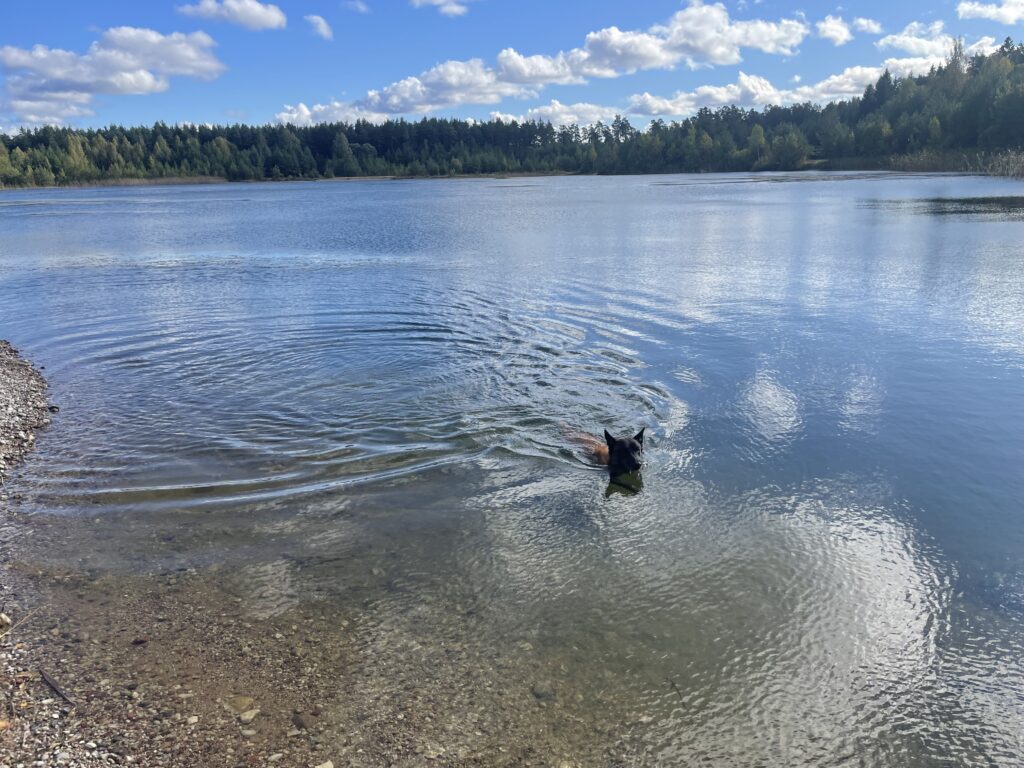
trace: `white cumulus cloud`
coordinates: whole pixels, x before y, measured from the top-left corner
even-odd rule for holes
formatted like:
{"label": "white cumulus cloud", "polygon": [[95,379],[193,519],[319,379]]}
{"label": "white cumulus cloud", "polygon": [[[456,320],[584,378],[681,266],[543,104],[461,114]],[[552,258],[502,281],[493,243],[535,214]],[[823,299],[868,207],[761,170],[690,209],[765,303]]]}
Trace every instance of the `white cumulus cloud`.
{"label": "white cumulus cloud", "polygon": [[333,31],[330,25],[322,16],[313,14],[303,17],[309,24],[314,34],[326,40],[333,40]]}
{"label": "white cumulus cloud", "polygon": [[842,72],[829,76],[814,84],[801,86],[785,93],[779,103],[797,103],[810,102],[818,104],[825,104],[836,101],[845,100],[861,96],[868,85],[873,84],[884,73],[884,67],[854,66],[843,69]]}
{"label": "white cumulus cloud", "polygon": [[564,104],[557,100],[552,100],[549,104],[531,108],[524,114],[519,115],[497,112],[491,112],[489,117],[507,122],[540,121],[549,122],[555,125],[590,125],[600,121],[608,123],[613,120],[616,115],[622,114],[624,110],[585,102],[570,104]]}
{"label": "white cumulus cloud", "polygon": [[242,26],[251,30],[259,30],[285,28],[287,22],[286,15],[277,5],[252,0],[200,0],[197,4],[178,6],[176,10],[185,15],[224,21]]}
{"label": "white cumulus cloud", "polygon": [[630,98],[629,113],[652,116],[689,116],[702,107],[715,107],[733,104],[740,106],[759,106],[781,103],[780,92],[765,78],[740,72],[736,83],[719,86],[701,86],[691,91],[680,91],[670,97],[655,96],[646,92]]}
{"label": "white cumulus cloud", "polygon": [[[644,30],[623,30],[613,25],[587,34],[582,46],[551,55],[543,54],[525,55],[509,47],[500,52],[493,67],[480,59],[444,62],[420,74],[405,78],[340,107],[343,102],[332,102],[332,110],[315,110],[301,103],[282,112],[285,120],[313,120],[348,111],[395,115],[420,114],[463,104],[494,104],[506,98],[535,96],[545,85],[585,83],[589,77],[612,78],[642,70],[671,69],[682,63],[691,68],[739,63],[745,48],[780,55],[792,55],[809,33],[809,26],[799,19],[733,21],[723,3],[706,4],[701,0],[689,0],[687,7],[674,13],[667,21]],[[412,0],[414,5],[442,5],[444,0]]]}
{"label": "white cumulus cloud", "polygon": [[972,1],[960,2],[957,7],[958,16],[962,19],[979,18],[995,21],[1008,25],[1016,24],[1024,19],[1024,0],[1003,0],[999,3],[984,3]]}
{"label": "white cumulus cloud", "polygon": [[356,107],[351,103],[334,100],[326,104],[317,104],[312,107],[308,107],[304,104],[293,105],[285,105],[284,109],[274,116],[279,123],[303,126],[327,122],[333,123],[338,122],[353,123],[359,120],[364,120],[374,123],[380,123],[386,121],[390,116],[383,113],[377,113]]}
{"label": "white cumulus cloud", "polygon": [[582,75],[577,72],[574,62],[569,61],[564,54],[553,56],[538,55],[524,56],[510,47],[501,51],[497,56],[498,76],[506,82],[538,85],[580,83],[584,82]]}
{"label": "white cumulus cloud", "polygon": [[664,39],[666,47],[680,60],[685,61],[692,69],[705,64],[722,65],[735,64],[742,61],[741,48],[750,48],[773,54],[792,55],[809,32],[808,26],[801,19],[785,19],[774,22],[759,20],[733,21],[724,5],[719,2],[708,6],[699,0],[691,0],[688,7],[675,13],[666,24],[653,27],[649,32]]}
{"label": "white cumulus cloud", "polygon": [[[575,82],[585,77],[616,77],[642,70],[671,69],[681,63],[693,69],[710,65],[730,65],[742,62],[742,49],[748,48],[779,55],[792,55],[810,31],[802,20],[788,19],[772,22],[762,20],[734,21],[721,3],[707,5],[699,0],[690,0],[688,7],[675,13],[668,21],[645,30],[623,30],[614,26],[588,33],[581,47],[551,55],[522,56],[512,49],[507,49],[500,55],[510,62],[517,56],[530,62],[530,69],[537,75],[528,82],[549,83]],[[551,72],[550,80],[542,80],[540,73]],[[517,70],[511,66],[507,68],[513,77]]]}
{"label": "white cumulus cloud", "polygon": [[824,20],[818,22],[816,25],[819,37],[829,40],[836,46],[841,46],[851,41],[853,37],[849,26],[842,17],[827,15]]}
{"label": "white cumulus cloud", "polygon": [[623,31],[613,26],[587,34],[584,47],[569,52],[568,57],[582,74],[604,77],[614,77],[620,72],[633,73],[639,70],[672,68],[681,58],[665,44],[665,39],[658,35],[640,31]]}
{"label": "white cumulus cloud", "polygon": [[858,17],[854,19],[853,25],[856,30],[872,34],[881,34],[883,30],[881,25],[878,21],[868,18],[862,17]]}
{"label": "white cumulus cloud", "polygon": [[[720,86],[702,86],[690,91],[680,91],[670,97],[659,97],[646,92],[630,98],[629,113],[650,116],[687,117],[704,107],[713,108],[731,105],[747,108],[761,108],[771,105],[782,105],[808,102],[822,104],[861,96],[867,86],[876,82],[886,67],[853,66],[816,83],[789,88],[779,88],[763,77],[740,72],[736,82]],[[886,64],[894,74],[910,74],[913,68],[905,65],[898,60],[889,60]]]}
{"label": "white cumulus cloud", "polygon": [[117,27],[106,30],[84,54],[38,45],[28,49],[6,46],[0,47],[0,66],[5,74],[7,108],[22,121],[33,124],[53,124],[92,114],[91,104],[96,94],[146,94],[164,91],[169,87],[169,77],[177,75],[210,80],[220,75],[225,68],[212,51],[216,44],[205,32],[162,34],[150,29],[130,27]]}
{"label": "white cumulus cloud", "polygon": [[423,113],[449,106],[464,104],[487,104],[496,103],[507,97],[520,97],[535,94],[535,89],[519,83],[508,82],[499,78],[496,71],[488,67],[479,58],[466,61],[452,60],[439,64],[417,76],[406,78],[379,90],[370,91],[360,105],[374,111],[381,111],[393,114]]}
{"label": "white cumulus cloud", "polygon": [[[668,96],[660,96],[645,92],[631,97],[626,108],[583,102],[566,104],[556,99],[518,114],[497,110],[490,113],[491,118],[507,121],[542,120],[558,125],[570,124],[589,125],[599,121],[610,122],[618,113],[648,117],[688,117],[704,107],[715,108],[730,105],[753,108],[809,102],[823,104],[861,96],[868,85],[874,84],[887,69],[896,78],[920,75],[945,62],[948,50],[940,56],[889,57],[878,66],[852,66],[812,84],[801,84],[800,76],[793,76],[792,87],[778,87],[766,78],[740,71],[735,82],[722,85],[705,85]],[[508,50],[501,52],[503,79],[515,77],[518,84],[535,85],[571,75],[572,69],[564,63],[550,70],[547,62],[530,62],[531,57],[522,57]],[[289,120],[311,122],[324,119],[342,119],[354,107],[350,104],[337,103],[331,108],[316,107],[319,112],[288,113]],[[966,49],[968,54],[994,51],[994,39],[985,36]],[[911,28],[908,36],[929,40],[943,32],[933,25],[926,28]],[[390,113],[386,108],[374,115],[374,119],[385,119]],[[916,50],[916,44],[903,45]],[[492,83],[486,76],[481,82]]]}
{"label": "white cumulus cloud", "polygon": [[[930,66],[922,69],[922,73],[932,66],[941,66],[949,55],[956,39],[944,32],[944,25],[942,21],[937,21],[927,25],[920,22],[911,22],[901,32],[884,37],[875,44],[880,48],[894,48],[910,54],[909,58],[896,61],[928,62]],[[987,55],[996,49],[995,40],[992,36],[984,36],[964,48],[967,55],[981,54]],[[924,65],[915,65],[919,70]]]}
{"label": "white cumulus cloud", "polygon": [[909,24],[899,33],[887,35],[876,43],[880,48],[895,48],[915,56],[931,56],[938,57],[947,55],[953,46],[954,38],[944,32],[944,23],[940,20],[927,25],[921,22],[913,22]]}
{"label": "white cumulus cloud", "polygon": [[[932,67],[939,66],[945,62],[945,57],[919,56],[887,59],[879,66],[851,66],[814,84],[799,85],[799,78],[793,78],[797,88],[779,88],[763,77],[740,72],[736,82],[720,86],[702,86],[690,91],[680,91],[668,97],[644,93],[632,96],[629,101],[628,113],[647,116],[684,117],[692,115],[703,107],[714,108],[733,104],[745,108],[762,108],[769,105],[784,105],[808,102],[821,104],[860,97],[868,85],[874,84],[887,69],[894,77],[906,77],[926,74]],[[982,38],[979,42],[967,49],[968,53],[994,50],[993,38]]]}

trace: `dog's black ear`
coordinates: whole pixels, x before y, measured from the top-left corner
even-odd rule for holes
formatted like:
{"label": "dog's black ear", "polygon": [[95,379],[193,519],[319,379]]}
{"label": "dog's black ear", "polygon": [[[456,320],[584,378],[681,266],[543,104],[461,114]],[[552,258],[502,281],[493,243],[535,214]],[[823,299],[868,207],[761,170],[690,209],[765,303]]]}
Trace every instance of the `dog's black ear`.
{"label": "dog's black ear", "polygon": [[605,439],[608,446],[610,449],[616,443],[616,439],[605,429],[604,434]]}
{"label": "dog's black ear", "polygon": [[644,426],[637,434],[634,438],[643,448],[645,427]]}

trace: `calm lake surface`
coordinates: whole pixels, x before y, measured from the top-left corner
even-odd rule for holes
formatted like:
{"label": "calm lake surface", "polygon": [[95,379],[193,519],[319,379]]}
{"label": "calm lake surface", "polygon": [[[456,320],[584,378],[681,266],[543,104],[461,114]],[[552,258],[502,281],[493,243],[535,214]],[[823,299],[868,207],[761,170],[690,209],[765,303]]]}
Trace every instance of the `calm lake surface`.
{"label": "calm lake surface", "polygon": [[[548,736],[583,758],[614,728],[627,729],[642,764],[841,765],[1004,765],[1024,763],[1024,196],[1022,183],[972,177],[840,175],[682,176],[195,186],[0,193],[0,332],[45,370],[62,412],[10,485],[29,512],[90,521],[90,536],[53,549],[50,557],[113,573],[228,564],[252,616],[273,616],[305,601],[361,608],[361,641],[369,652],[398,652],[401,642],[452,643],[486,664],[444,684],[533,690],[568,710],[586,728]],[[648,436],[641,494],[615,493],[566,438],[571,430],[632,434],[643,426]]]}

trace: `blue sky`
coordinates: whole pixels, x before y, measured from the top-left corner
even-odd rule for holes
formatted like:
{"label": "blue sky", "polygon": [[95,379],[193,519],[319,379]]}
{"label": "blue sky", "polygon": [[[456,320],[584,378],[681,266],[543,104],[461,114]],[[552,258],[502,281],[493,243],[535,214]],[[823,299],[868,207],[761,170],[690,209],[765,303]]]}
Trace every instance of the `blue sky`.
{"label": "blue sky", "polygon": [[588,123],[622,113],[640,126],[654,117],[683,117],[700,107],[734,103],[747,107],[807,100],[824,102],[857,94],[887,66],[898,76],[922,72],[944,56],[954,37],[962,37],[969,51],[987,51],[1007,37],[1024,38],[1024,0],[867,1],[838,5],[787,0],[640,0],[636,2],[501,0],[219,0],[35,0],[31,3],[7,3],[0,21],[0,131],[48,123],[84,126],[188,122],[201,123],[345,120],[430,115],[485,118],[496,116]]}

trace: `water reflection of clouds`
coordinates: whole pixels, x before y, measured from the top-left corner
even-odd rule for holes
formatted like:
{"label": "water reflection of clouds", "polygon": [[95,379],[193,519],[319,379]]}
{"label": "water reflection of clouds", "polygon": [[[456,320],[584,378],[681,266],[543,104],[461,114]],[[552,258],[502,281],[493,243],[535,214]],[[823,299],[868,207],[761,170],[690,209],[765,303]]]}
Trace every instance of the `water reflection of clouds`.
{"label": "water reflection of clouds", "polygon": [[915,545],[915,534],[875,505],[861,483],[820,483],[781,494],[768,490],[753,492],[739,503],[745,511],[716,547],[721,563],[702,570],[702,581],[718,581],[719,609],[704,615],[708,632],[717,635],[708,668],[679,674],[684,707],[671,692],[658,693],[669,712],[661,716],[651,735],[659,755],[684,765],[696,761],[818,765],[835,758],[842,746],[866,730],[877,737],[858,754],[878,760],[900,753],[900,734],[892,728],[894,720],[927,718],[932,715],[931,682],[938,665],[938,642],[948,631],[949,584]]}
{"label": "water reflection of clouds", "polygon": [[[1021,665],[995,644],[982,649],[987,662],[979,664],[950,644],[954,590],[950,568],[939,553],[923,545],[886,482],[857,476],[814,481],[789,489],[765,488],[718,501],[699,485],[666,473],[640,496],[613,504],[589,498],[569,476],[538,478],[526,483],[509,470],[504,484],[479,497],[482,542],[464,542],[475,570],[461,577],[485,590],[508,636],[498,646],[528,634],[561,676],[586,693],[614,685],[618,695],[636,704],[634,737],[666,764],[719,763],[819,765],[835,759],[854,742],[868,763],[921,762],[936,749],[921,742],[932,723],[974,755],[997,755],[1014,736],[1013,713],[1020,709],[994,675],[1021,680]],[[592,716],[600,720],[603,703],[594,699]]]}
{"label": "water reflection of clouds", "polygon": [[777,381],[769,371],[763,370],[755,374],[742,391],[739,409],[761,437],[773,443],[792,438],[801,428],[800,402],[795,393]]}

